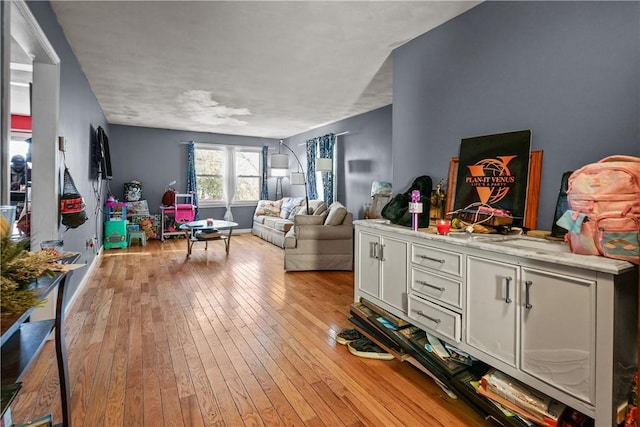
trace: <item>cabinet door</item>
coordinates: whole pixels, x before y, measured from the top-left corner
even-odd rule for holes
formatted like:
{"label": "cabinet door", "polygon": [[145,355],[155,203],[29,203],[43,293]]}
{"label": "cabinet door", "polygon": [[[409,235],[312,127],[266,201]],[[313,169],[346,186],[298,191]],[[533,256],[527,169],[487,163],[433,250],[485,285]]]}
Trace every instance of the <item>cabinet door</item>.
{"label": "cabinet door", "polygon": [[467,296],[466,323],[466,340],[468,344],[484,353],[515,367],[516,363],[517,323],[518,302],[516,285],[518,278],[518,267],[513,265],[501,263],[470,256],[467,259]]}
{"label": "cabinet door", "polygon": [[401,310],[406,313],[407,309],[407,266],[408,242],[399,240],[385,236],[383,236],[381,241],[382,245],[381,250],[381,270],[380,297],[383,301],[392,306]]}
{"label": "cabinet door", "polygon": [[593,403],[595,387],[595,307],[596,289],[595,282],[572,277],[563,274],[531,269],[523,267],[521,284],[522,308],[521,370],[526,372],[569,393],[582,400]]}
{"label": "cabinet door", "polygon": [[380,248],[380,237],[363,231],[358,233],[358,251],[356,255],[356,276],[358,290],[376,298],[380,297],[380,286],[379,265],[380,261],[377,258]]}

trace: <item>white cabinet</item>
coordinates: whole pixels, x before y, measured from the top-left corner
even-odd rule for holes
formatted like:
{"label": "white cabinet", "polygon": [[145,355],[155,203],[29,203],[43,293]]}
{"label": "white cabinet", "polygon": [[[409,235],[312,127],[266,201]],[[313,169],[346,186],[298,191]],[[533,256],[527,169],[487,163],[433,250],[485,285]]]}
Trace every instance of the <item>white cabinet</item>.
{"label": "white cabinet", "polygon": [[466,340],[467,344],[482,352],[507,364],[512,367],[516,367],[517,339],[517,320],[519,299],[517,295],[516,284],[519,278],[519,271],[517,266],[495,261],[469,256],[467,260],[467,286],[466,329]]}
{"label": "white cabinet", "polygon": [[356,267],[355,271],[356,291],[356,301],[361,296],[379,304],[383,308],[397,315],[406,313],[407,307],[407,268],[408,242],[404,239],[391,236],[384,233],[373,233],[356,229]]}
{"label": "white cabinet", "polygon": [[468,255],[467,262],[467,278],[466,343],[488,356],[531,375],[587,403],[593,403],[595,398],[593,381],[595,370],[595,321],[596,281],[573,276],[561,268],[536,269]]}
{"label": "white cabinet", "polygon": [[596,281],[575,277],[559,272],[539,270],[523,267],[520,289],[523,296],[521,318],[521,370],[570,394],[577,398],[590,403],[594,403],[595,395],[594,381],[595,375],[595,350],[596,332],[595,327],[596,311]]}
{"label": "white cabinet", "polygon": [[[441,236],[413,231],[406,227],[361,220],[356,222],[355,300],[366,298],[404,320],[427,330],[524,383],[594,418],[596,426],[616,425],[617,409],[627,401],[631,381],[637,365],[638,268],[629,263],[600,257],[573,255],[566,250],[546,251],[537,245],[515,247],[504,241],[461,236]],[[518,240],[536,244],[540,241],[518,236]]]}

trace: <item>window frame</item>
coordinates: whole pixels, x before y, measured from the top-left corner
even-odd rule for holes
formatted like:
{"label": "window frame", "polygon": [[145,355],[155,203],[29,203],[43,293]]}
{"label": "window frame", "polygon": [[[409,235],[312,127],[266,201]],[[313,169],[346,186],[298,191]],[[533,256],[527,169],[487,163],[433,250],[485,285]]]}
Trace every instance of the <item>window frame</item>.
{"label": "window frame", "polygon": [[[254,152],[261,154],[262,150],[262,146],[252,146],[228,144],[202,143],[196,143],[194,147],[196,151],[196,159],[198,150],[212,150],[222,152],[222,165],[223,197],[219,200],[198,200],[199,208],[205,208],[226,207],[227,205],[225,198],[224,189],[226,186],[229,174],[229,169],[227,152],[231,150],[232,156],[232,161],[237,162],[236,152]],[[235,200],[235,194],[233,199],[230,204],[231,207],[248,206],[256,206],[259,200],[259,196],[262,185],[262,159],[258,156],[258,200],[240,201]],[[196,161],[196,181],[201,174],[198,173],[198,167]],[[253,175],[245,175],[249,177],[253,177]],[[239,176],[236,173],[236,178]],[[235,164],[233,169],[235,170]]]}
{"label": "window frame", "polygon": [[[236,178],[258,178],[257,190],[258,198],[254,200],[244,200],[240,201],[236,200],[235,196],[237,193],[237,180],[236,183],[236,187],[234,193],[234,198],[232,201],[231,206],[257,206],[258,201],[260,200],[260,196],[262,185],[262,158],[261,160],[262,152],[262,147],[256,147],[235,145],[237,146],[229,146],[233,148],[233,161],[235,162]],[[257,163],[257,175],[239,175],[237,172],[238,157],[235,155],[242,152],[246,153],[249,152],[258,154]]]}

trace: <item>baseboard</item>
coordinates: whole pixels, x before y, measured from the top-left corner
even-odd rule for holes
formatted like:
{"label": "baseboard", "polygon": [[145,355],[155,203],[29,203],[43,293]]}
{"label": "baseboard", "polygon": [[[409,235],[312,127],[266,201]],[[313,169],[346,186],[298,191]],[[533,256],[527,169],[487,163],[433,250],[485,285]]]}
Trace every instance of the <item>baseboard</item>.
{"label": "baseboard", "polygon": [[92,260],[91,264],[87,264],[87,269],[82,279],[75,292],[67,302],[65,309],[65,313],[67,313],[77,300],[79,295],[90,279],[99,259],[104,251],[102,245],[98,250],[97,254]]}

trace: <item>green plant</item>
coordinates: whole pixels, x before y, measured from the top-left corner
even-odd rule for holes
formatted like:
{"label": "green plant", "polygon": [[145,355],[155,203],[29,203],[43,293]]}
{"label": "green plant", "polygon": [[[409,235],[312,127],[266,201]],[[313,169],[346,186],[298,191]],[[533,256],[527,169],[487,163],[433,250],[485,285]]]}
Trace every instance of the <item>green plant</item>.
{"label": "green plant", "polygon": [[49,262],[54,258],[50,252],[44,251],[34,253],[26,250],[29,244],[28,240],[15,241],[4,235],[0,241],[0,310],[4,312],[19,312],[35,306],[41,305],[44,301],[39,302],[36,293],[30,286],[36,279],[44,274],[52,275]]}

